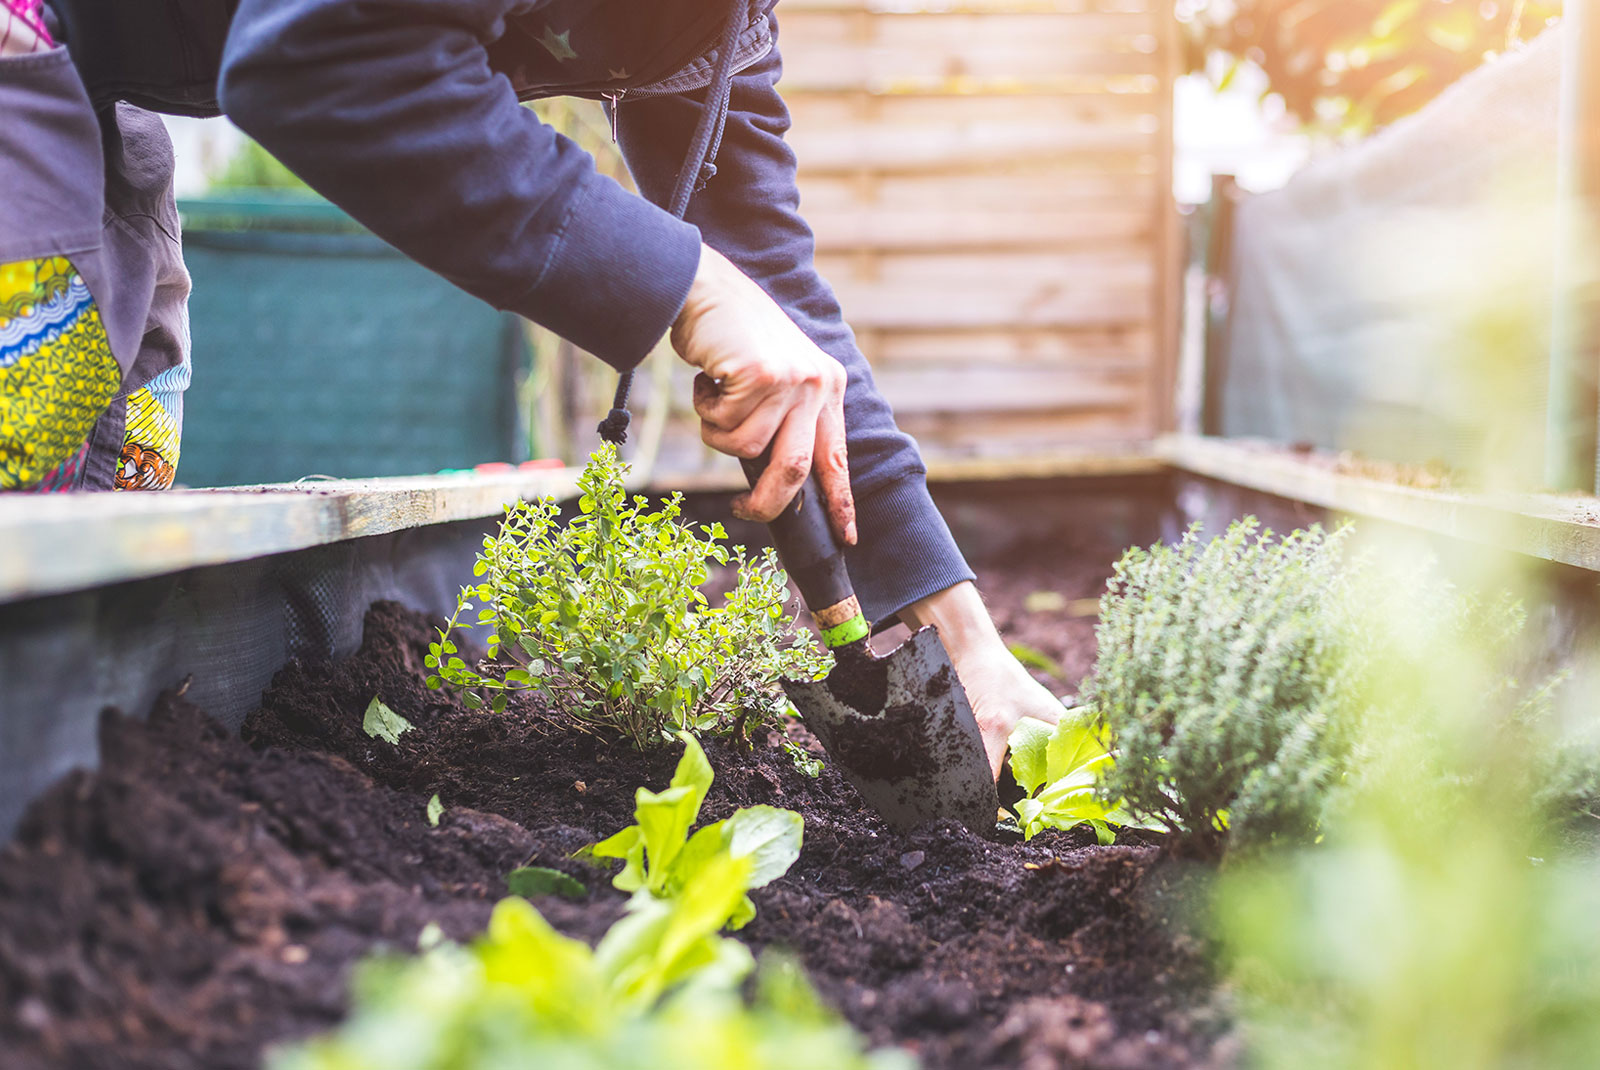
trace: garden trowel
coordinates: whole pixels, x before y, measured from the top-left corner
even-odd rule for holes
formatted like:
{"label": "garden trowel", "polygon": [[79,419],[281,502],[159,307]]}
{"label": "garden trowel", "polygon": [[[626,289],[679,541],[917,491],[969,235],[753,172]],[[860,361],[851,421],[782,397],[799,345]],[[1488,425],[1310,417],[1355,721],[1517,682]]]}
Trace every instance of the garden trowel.
{"label": "garden trowel", "polygon": [[[780,559],[798,589],[837,662],[829,674],[821,680],[784,680],[787,696],[843,774],[890,825],[900,832],[932,819],[953,818],[977,833],[992,830],[997,818],[998,796],[982,738],[967,696],[936,630],[926,626],[886,657],[877,657],[868,647],[869,628],[848,576],[843,552],[830,527],[820,486],[813,472],[786,510],[769,527]],[[743,462],[752,485],[765,466],[764,460]]]}

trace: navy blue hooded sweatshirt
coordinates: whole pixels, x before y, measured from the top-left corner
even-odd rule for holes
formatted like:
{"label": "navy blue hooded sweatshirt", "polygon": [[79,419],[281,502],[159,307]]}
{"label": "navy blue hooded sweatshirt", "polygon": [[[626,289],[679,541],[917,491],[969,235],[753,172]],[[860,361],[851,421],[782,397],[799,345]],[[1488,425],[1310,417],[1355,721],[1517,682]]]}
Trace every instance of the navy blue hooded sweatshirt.
{"label": "navy blue hooded sweatshirt", "polygon": [[[730,8],[717,0],[242,0],[228,25],[229,0],[164,0],[192,16],[178,21],[186,39],[173,52],[187,65],[151,72],[149,47],[131,56],[124,37],[93,15],[94,0],[52,0],[67,13],[68,41],[94,97],[113,95],[159,109],[205,115],[213,106],[211,86],[227,115],[302,178],[395,247],[485,301],[540,323],[625,372],[641,361],[676,319],[696,271],[701,240],[721,252],[765,289],[812,340],[847,368],[846,422],[860,542],[848,555],[851,575],[868,618],[882,620],[912,602],[972,576],[929,495],[915,442],[897,428],[829,288],[814,270],[812,233],[799,215],[795,157],[783,139],[790,119],[775,86],[782,70],[772,0],[751,0],[739,19],[726,124],[711,176],[680,221],[663,208],[682,167],[704,104]],[[586,152],[542,123],[518,101],[564,93],[612,99],[621,150],[643,198],[601,175]],[[219,83],[211,77],[207,58],[225,28]],[[117,0],[123,12],[152,0]],[[144,65],[133,74],[118,68],[119,61]]]}

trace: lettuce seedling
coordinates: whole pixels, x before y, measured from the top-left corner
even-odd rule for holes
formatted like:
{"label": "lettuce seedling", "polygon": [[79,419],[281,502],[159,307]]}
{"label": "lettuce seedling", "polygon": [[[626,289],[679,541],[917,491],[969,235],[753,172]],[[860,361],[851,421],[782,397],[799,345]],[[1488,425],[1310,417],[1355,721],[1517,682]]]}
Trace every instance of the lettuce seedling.
{"label": "lettuce seedling", "polygon": [[594,949],[557,931],[526,899],[510,898],[496,905],[487,933],[468,948],[440,941],[414,959],[382,958],[364,963],[357,972],[351,1016],[336,1032],[271,1053],[268,1070],[499,1070],[514,1066],[562,1067],[571,1070],[788,1070],[795,1067],[826,1067],[841,1070],[913,1070],[911,1057],[896,1051],[865,1053],[859,1035],[822,1006],[797,968],[783,961],[763,961],[749,998],[744,983],[756,965],[748,948],[718,933],[739,908],[754,867],[753,857],[719,854],[707,860],[692,884],[670,899],[638,894]]}
{"label": "lettuce seedling", "polygon": [[[486,538],[474,571],[479,582],[462,590],[458,606],[426,657],[430,687],[451,686],[469,708],[503,709],[514,692],[536,690],[572,718],[619,731],[640,746],[663,743],[674,730],[743,732],[781,717],[790,708],[779,684],[783,677],[814,678],[826,669],[828,658],[807,635],[795,631],[786,576],[771,550],[747,558],[741,547],[728,548],[721,524],[692,525],[682,520],[681,494],[653,506],[644,496],[629,496],[623,480],[628,469],[609,444],[595,451],[579,480],[578,514],[565,522],[554,499],[510,505],[497,534]],[[456,633],[474,623],[487,629],[487,660],[470,666],[457,647]],[[702,592],[714,566],[736,565],[738,581],[719,606]]]}
{"label": "lettuce seedling", "polygon": [[1028,795],[1016,804],[1015,815],[1027,841],[1048,828],[1066,831],[1086,822],[1093,827],[1102,846],[1115,841],[1111,826],[1154,827],[1136,818],[1120,804],[1108,804],[1098,795],[1099,781],[1115,760],[1107,745],[1108,731],[1083,709],[1065,711],[1058,725],[1052,727],[1028,717],[1020,721],[1010,737],[1012,777]]}
{"label": "lettuce seedling", "polygon": [[[583,857],[623,860],[623,868],[613,879],[613,885],[621,890],[656,897],[675,897],[691,887],[710,863],[725,857],[748,859],[750,863],[745,890],[762,887],[786,872],[798,857],[803,839],[803,818],[795,812],[763,805],[740,809],[727,819],[691,831],[714,777],[701,745],[687,732],[678,734],[686,748],[668,788],[658,793],[642,787],[636,791],[635,824],[579,852]],[[754,904],[745,895],[729,926],[738,929],[755,916]]]}

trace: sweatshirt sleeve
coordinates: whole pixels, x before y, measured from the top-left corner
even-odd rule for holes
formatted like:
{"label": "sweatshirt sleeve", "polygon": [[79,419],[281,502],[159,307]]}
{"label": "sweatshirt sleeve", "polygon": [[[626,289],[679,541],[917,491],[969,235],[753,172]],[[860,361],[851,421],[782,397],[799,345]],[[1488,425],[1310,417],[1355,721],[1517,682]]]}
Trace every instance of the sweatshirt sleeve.
{"label": "sweatshirt sleeve", "polygon": [[[927,489],[925,467],[914,440],[898,428],[829,286],[815,271],[813,233],[800,215],[796,157],[783,138],[790,125],[788,112],[776,88],[782,66],[776,42],[770,55],[734,78],[727,128],[715,163],[716,173],[692,201],[686,218],[698,226],[705,240],[760,284],[818,346],[841,362],[849,374],[845,406],[852,488],[857,502],[859,543],[848,555],[850,575],[869,620],[884,621],[906,605],[973,576]],[[665,202],[706,94],[702,92],[624,102],[617,109],[619,140],[637,184],[650,199]]]}
{"label": "sweatshirt sleeve", "polygon": [[507,78],[491,69],[486,46],[504,33],[506,14],[520,5],[514,0],[242,0],[224,54],[219,97],[228,116],[300,177],[396,248],[497,308],[521,313],[624,371],[640,362],[671,325],[688,293],[699,260],[700,232],[597,172],[591,156],[520,105]]}

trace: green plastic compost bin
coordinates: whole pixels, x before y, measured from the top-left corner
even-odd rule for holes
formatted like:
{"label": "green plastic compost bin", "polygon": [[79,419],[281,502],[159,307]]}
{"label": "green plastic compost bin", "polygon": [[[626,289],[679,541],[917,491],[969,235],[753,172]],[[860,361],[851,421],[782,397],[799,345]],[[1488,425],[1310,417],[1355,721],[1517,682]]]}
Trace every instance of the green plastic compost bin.
{"label": "green plastic compost bin", "polygon": [[179,483],[199,487],[290,481],[309,475],[360,477],[414,474],[526,458],[527,435],[516,404],[516,383],[528,359],[521,324],[403,257],[333,205],[304,195],[253,193],[182,201],[185,255],[192,277],[191,322],[194,374],[185,402]]}

